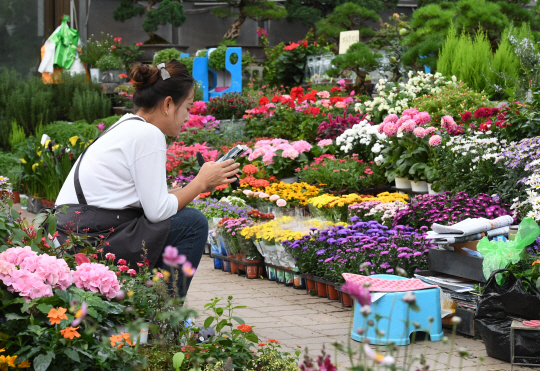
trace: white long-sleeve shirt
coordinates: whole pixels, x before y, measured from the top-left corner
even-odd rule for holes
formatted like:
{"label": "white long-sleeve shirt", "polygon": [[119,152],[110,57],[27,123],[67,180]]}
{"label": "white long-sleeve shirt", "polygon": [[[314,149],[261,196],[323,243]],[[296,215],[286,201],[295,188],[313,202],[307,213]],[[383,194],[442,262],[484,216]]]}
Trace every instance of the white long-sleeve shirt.
{"label": "white long-sleeve shirt", "polygon": [[[79,179],[88,205],[115,210],[132,207],[143,208],[146,217],[154,223],[168,219],[176,213],[178,208],[178,201],[176,196],[168,193],[166,181],[166,152],[167,148],[164,134],[155,126],[145,121],[133,119],[127,117],[139,117],[132,114],[128,114],[123,117],[125,122],[120,123],[93,144],[85,154],[79,170]],[[73,182],[76,165],[74,165],[64,184],[56,201],[56,205],[67,204],[79,204]]]}

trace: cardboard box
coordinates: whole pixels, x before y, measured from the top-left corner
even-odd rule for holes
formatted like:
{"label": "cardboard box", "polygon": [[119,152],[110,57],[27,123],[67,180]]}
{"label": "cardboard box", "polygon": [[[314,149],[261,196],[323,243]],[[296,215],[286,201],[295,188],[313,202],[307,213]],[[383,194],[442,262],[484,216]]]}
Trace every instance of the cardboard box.
{"label": "cardboard box", "polygon": [[450,245],[454,247],[455,252],[457,252],[463,254],[468,255],[467,252],[463,251],[463,248],[466,248],[470,250],[477,251],[477,245],[480,240],[474,240],[476,241],[471,241],[463,243],[458,243]]}

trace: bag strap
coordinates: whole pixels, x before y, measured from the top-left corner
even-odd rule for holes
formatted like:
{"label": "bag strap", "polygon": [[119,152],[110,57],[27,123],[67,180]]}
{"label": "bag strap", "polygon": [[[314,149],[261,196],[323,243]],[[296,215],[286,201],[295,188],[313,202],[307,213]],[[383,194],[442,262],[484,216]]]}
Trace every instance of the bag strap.
{"label": "bag strap", "polygon": [[93,144],[111,130],[116,127],[123,122],[133,119],[142,121],[146,121],[142,118],[135,116],[137,117],[129,117],[124,120],[120,120],[115,124],[109,128],[104,132],[89,145],[85,149],[82,153],[77,163],[74,175],[74,183],[76,194],[79,204],[88,205],[83,191],[80,183],[79,174],[79,169],[84,155],[89,148]]}

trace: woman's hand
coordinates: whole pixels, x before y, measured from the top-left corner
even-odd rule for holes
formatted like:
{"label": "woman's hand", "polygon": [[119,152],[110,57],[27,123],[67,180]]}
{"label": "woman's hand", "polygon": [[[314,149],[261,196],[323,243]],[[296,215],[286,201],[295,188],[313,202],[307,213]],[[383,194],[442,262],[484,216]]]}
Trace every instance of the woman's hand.
{"label": "woman's hand", "polygon": [[233,176],[238,173],[239,164],[234,162],[235,161],[231,159],[220,163],[212,162],[206,162],[201,168],[196,178],[203,185],[205,189],[213,189],[222,184],[229,184],[235,181],[237,179]]}

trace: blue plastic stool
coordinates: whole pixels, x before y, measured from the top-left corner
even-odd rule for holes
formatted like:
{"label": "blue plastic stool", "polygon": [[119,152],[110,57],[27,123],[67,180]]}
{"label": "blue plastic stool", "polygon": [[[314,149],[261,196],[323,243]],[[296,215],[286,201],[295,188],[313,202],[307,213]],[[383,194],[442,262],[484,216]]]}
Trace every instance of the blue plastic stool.
{"label": "blue plastic stool", "polygon": [[[420,308],[419,313],[409,309],[409,304],[403,302],[402,297],[408,292],[387,293],[372,304],[372,313],[365,318],[360,312],[361,306],[355,301],[354,309],[353,328],[351,332],[351,339],[362,342],[365,338],[369,339],[371,344],[385,345],[390,342],[399,345],[410,345],[410,334],[416,331],[421,331],[429,333],[431,341],[441,341],[444,335],[442,330],[440,296],[440,288],[431,288],[412,291],[416,296],[416,303]],[[402,280],[406,278],[393,275],[380,274],[371,276],[377,278],[395,280]],[[386,334],[382,337],[376,335],[375,327]],[[367,327],[367,320],[372,320],[376,325]],[[357,331],[361,328],[365,329],[364,334],[360,336]],[[413,324],[415,322],[421,325],[417,330]],[[382,317],[377,323],[375,315]],[[429,317],[433,317],[433,322],[429,322]],[[407,310],[409,318],[407,323]]]}

